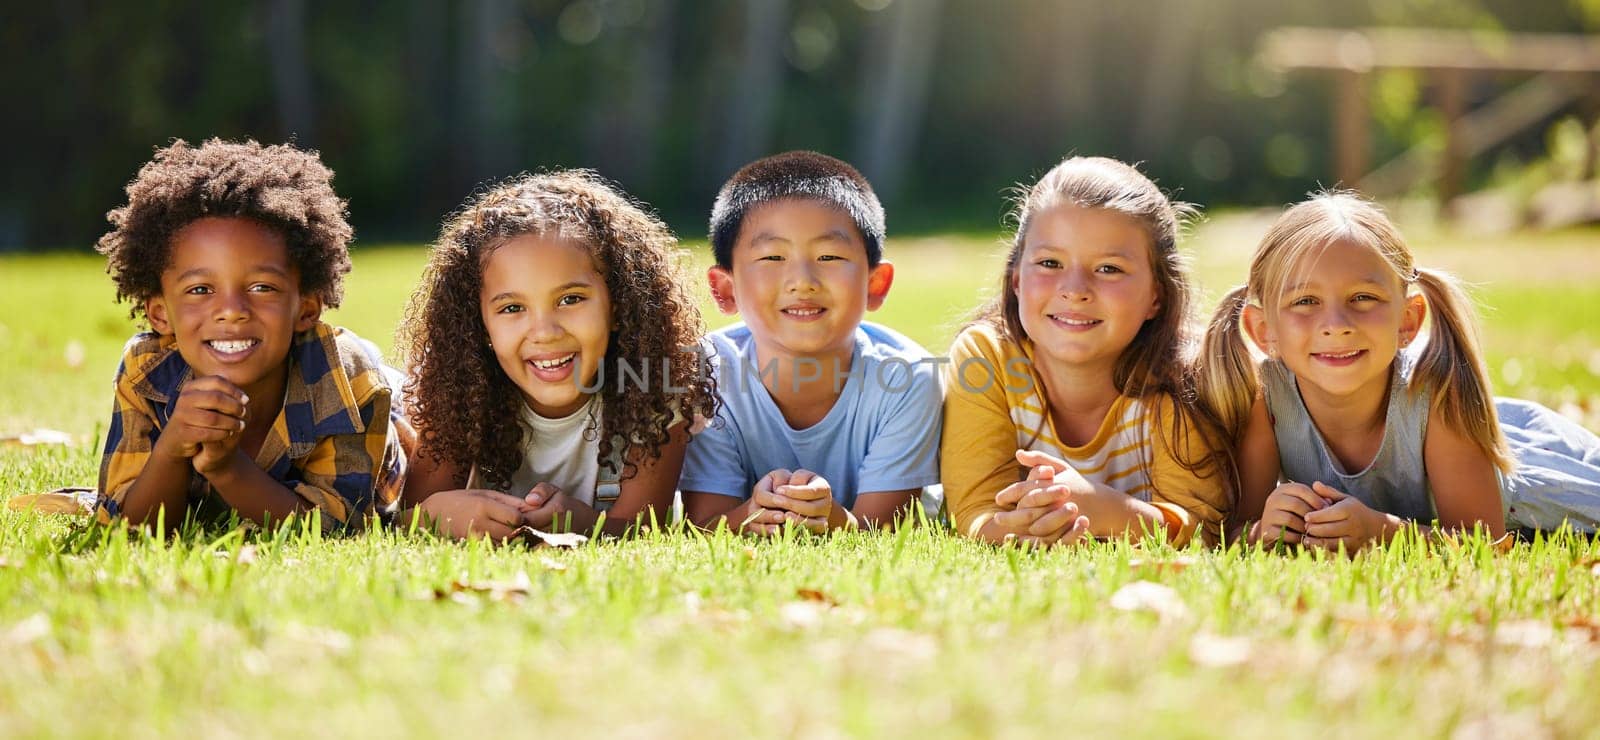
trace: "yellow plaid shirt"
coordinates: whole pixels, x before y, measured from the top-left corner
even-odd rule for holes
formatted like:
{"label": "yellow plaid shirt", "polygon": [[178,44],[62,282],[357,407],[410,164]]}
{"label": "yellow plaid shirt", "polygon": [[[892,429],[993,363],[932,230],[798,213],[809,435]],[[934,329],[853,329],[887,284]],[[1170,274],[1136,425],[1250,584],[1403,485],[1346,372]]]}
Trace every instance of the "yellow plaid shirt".
{"label": "yellow plaid shirt", "polygon": [[[287,359],[290,366],[285,401],[254,462],[321,513],[325,529],[359,528],[373,512],[387,518],[397,507],[407,461],[391,420],[393,393],[374,348],[349,331],[322,323],[296,335]],[[155,443],[176,408],[180,390],[193,372],[177,350],[174,337],[145,332],[135,336],[127,343],[115,382],[115,408],[106,439],[99,480],[101,520],[119,515],[125,495],[148,461]],[[191,474],[188,507],[198,519],[216,519],[230,510],[201,475]]]}

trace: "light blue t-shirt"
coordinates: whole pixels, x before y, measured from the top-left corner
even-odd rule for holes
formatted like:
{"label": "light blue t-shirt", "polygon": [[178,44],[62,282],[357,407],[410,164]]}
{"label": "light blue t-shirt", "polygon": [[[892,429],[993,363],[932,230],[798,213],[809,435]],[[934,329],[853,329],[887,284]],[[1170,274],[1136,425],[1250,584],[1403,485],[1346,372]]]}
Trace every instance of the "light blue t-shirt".
{"label": "light blue t-shirt", "polygon": [[[917,343],[880,325],[863,322],[857,330],[849,375],[842,379],[841,395],[822,421],[800,431],[789,426],[761,379],[754,340],[747,326],[739,324],[711,333],[705,340],[715,354],[712,363],[723,405],[714,421],[689,442],[679,488],[684,491],[712,493],[746,499],[759,479],[775,469],[805,469],[826,478],[839,505],[853,508],[857,494],[922,488],[939,482],[938,453],[942,423],[942,392],[938,366]],[[832,369],[819,366],[813,371],[826,380],[832,380]]]}

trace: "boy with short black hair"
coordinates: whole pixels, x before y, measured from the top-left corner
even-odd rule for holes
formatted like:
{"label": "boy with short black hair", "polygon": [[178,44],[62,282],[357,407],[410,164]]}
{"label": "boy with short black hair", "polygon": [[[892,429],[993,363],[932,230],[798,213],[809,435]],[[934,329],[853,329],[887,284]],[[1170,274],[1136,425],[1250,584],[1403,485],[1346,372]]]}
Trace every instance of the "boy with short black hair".
{"label": "boy with short black hair", "polygon": [[888,329],[861,321],[865,312],[880,307],[893,281],[893,265],[882,259],[884,212],[869,184],[850,164],[814,152],[789,152],[758,160],[741,169],[722,188],[714,206],[709,230],[717,264],[707,272],[713,296],[723,313],[739,313],[745,322],[710,334],[707,340],[714,352],[722,407],[709,427],[691,439],[680,484],[687,516],[701,527],[728,526],[749,533],[772,534],[790,522],[818,532],[843,527],[889,525],[921,488],[937,483],[942,394],[936,367],[916,343]]}
{"label": "boy with short black hair", "polygon": [[392,514],[404,477],[405,456],[391,414],[393,392],[372,344],[320,321],[322,310],[340,305],[343,275],[350,270],[345,205],[331,189],[332,174],[314,154],[289,147],[212,140],[195,149],[181,140],[157,152],[127,187],[128,204],[107,214],[113,228],[97,243],[117,286],[117,299],[132,302],[131,316],[144,315],[151,330],[129,340],[115,380],[116,397],[99,479],[102,516],[121,515],[138,524],[163,520],[171,528],[188,516],[215,520],[231,511],[255,523],[279,522],[296,513],[319,510],[325,528],[360,527],[368,516]]}

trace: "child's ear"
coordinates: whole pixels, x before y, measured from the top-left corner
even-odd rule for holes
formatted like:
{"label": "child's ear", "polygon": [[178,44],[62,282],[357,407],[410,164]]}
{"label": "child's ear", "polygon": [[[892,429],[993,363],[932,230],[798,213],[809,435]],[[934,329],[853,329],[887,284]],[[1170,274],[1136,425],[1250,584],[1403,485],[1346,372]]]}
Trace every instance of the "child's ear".
{"label": "child's ear", "polygon": [[1420,329],[1427,312],[1427,306],[1424,297],[1420,294],[1414,294],[1407,297],[1400,325],[1399,336],[1399,343],[1402,348],[1409,346],[1415,339]]}
{"label": "child's ear", "polygon": [[1161,308],[1161,301],[1159,295],[1153,297],[1150,308],[1146,316],[1146,320],[1150,320],[1155,318],[1159,315]]}
{"label": "child's ear", "polygon": [[1245,335],[1260,349],[1271,357],[1276,357],[1275,337],[1266,320],[1265,312],[1258,306],[1251,304],[1246,304],[1242,311],[1242,322]]}
{"label": "child's ear", "polygon": [[870,311],[876,311],[883,303],[892,285],[894,277],[894,269],[892,263],[881,260],[877,266],[871,269],[868,280],[866,309]]}
{"label": "child's ear", "polygon": [[733,288],[733,281],[730,269],[715,264],[707,270],[707,278],[711,293],[719,311],[726,315],[736,314],[738,310]]}
{"label": "child's ear", "polygon": [[302,296],[295,324],[295,332],[298,333],[311,329],[317,322],[323,309],[323,305],[319,297],[313,296]]}
{"label": "child's ear", "polygon": [[169,335],[173,333],[164,300],[159,296],[145,299],[144,312],[152,330],[161,335]]}

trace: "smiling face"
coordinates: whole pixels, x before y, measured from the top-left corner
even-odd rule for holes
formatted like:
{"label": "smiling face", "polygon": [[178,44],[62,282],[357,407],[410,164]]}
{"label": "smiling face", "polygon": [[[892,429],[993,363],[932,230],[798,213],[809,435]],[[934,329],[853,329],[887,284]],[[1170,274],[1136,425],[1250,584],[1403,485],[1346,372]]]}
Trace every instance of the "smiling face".
{"label": "smiling face", "polygon": [[1160,310],[1152,262],[1150,237],[1139,223],[1130,217],[1105,209],[1063,204],[1043,209],[1031,217],[1011,289],[1016,292],[1020,324],[1042,358],[1080,368],[1104,368],[1108,373],[1146,321],[1157,316]]}
{"label": "smiling face", "polygon": [[1308,385],[1331,396],[1346,397],[1365,392],[1381,393],[1387,386],[1389,370],[1399,350],[1415,337],[1426,309],[1420,295],[1407,295],[1406,287],[1386,260],[1371,246],[1342,240],[1311,250],[1289,264],[1281,291],[1261,298],[1262,307],[1246,312],[1246,324],[1257,344],[1282,360],[1295,374],[1305,392]]}
{"label": "smiling face", "polygon": [[788,199],[766,203],[751,210],[745,218],[732,252],[731,267],[713,266],[708,274],[713,295],[723,313],[738,313],[751,330],[763,361],[778,357],[825,357],[851,354],[854,334],[866,311],[879,308],[892,282],[893,268],[887,261],[869,267],[864,240],[849,217],[830,205],[806,199]]}
{"label": "smiling face", "polygon": [[175,336],[179,352],[197,377],[217,375],[253,395],[280,382],[295,333],[311,328],[320,316],[321,302],[314,296],[301,296],[298,271],[290,264],[287,247],[280,233],[252,220],[233,217],[204,217],[187,225],[173,236],[169,264],[161,276],[161,295],[147,300],[146,314],[157,333]]}
{"label": "smiling face", "polygon": [[608,346],[612,323],[609,292],[589,250],[569,241],[530,234],[518,237],[492,250],[484,260],[479,304],[482,318],[499,365],[521,392],[530,409],[544,418],[561,418],[577,412],[590,398],[578,386],[592,387]]}

